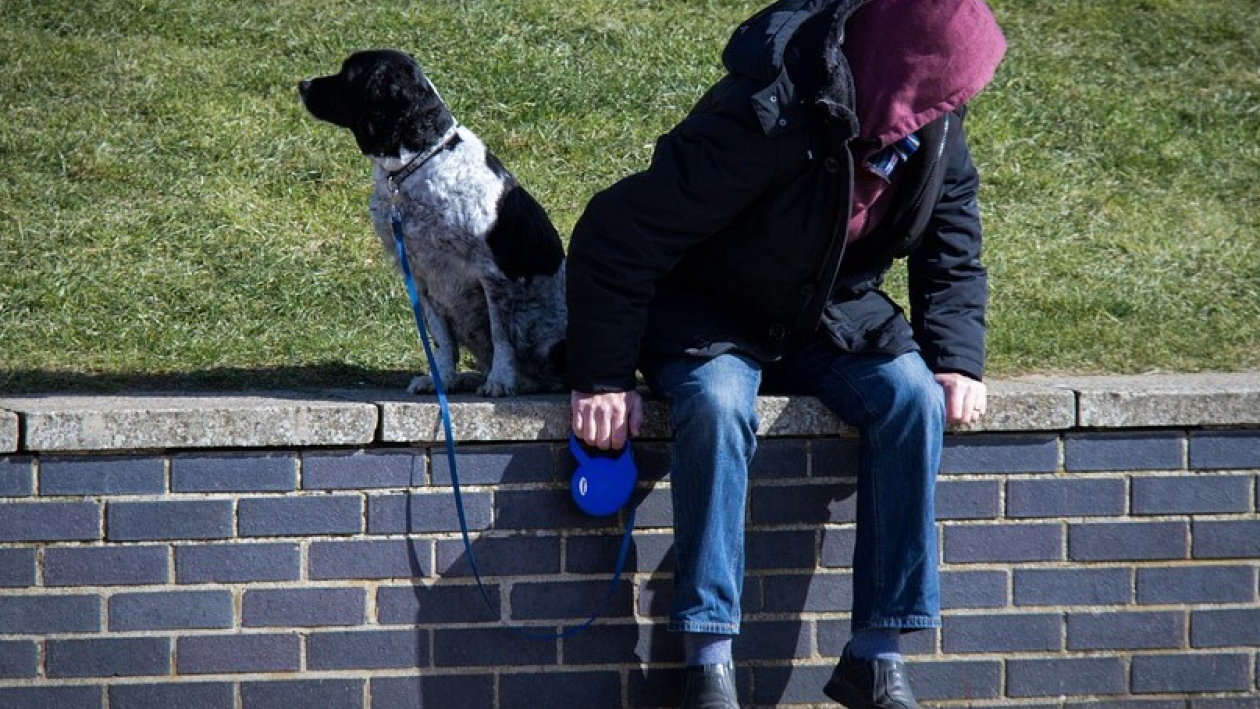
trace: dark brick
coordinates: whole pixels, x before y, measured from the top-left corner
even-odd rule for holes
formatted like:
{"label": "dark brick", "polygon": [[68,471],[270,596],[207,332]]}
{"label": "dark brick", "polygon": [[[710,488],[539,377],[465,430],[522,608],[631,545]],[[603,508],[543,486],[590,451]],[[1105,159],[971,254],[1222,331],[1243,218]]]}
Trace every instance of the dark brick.
{"label": "dark brick", "polygon": [[31,548],[9,548],[0,550],[0,587],[19,587],[34,586],[36,579],[36,550]]}
{"label": "dark brick", "polygon": [[1182,694],[1194,692],[1239,691],[1250,689],[1249,674],[1250,656],[1241,654],[1224,654],[1194,655],[1179,654],[1173,655],[1133,656],[1131,688],[1134,693],[1169,693]]}
{"label": "dark brick", "polygon": [[1160,568],[1138,569],[1137,574],[1137,599],[1140,604],[1188,604],[1211,603],[1246,603],[1255,601],[1256,579],[1254,567],[1245,566],[1184,566],[1173,568]]}
{"label": "dark brick", "polygon": [[1161,433],[1106,432],[1108,433],[1093,433],[1069,434],[1065,437],[1065,468],[1070,471],[1118,471],[1183,469],[1185,460],[1185,436],[1179,433]]}
{"label": "dark brick", "polygon": [[1190,438],[1189,453],[1189,464],[1192,469],[1228,469],[1239,470],[1260,468],[1260,432],[1253,430],[1245,431],[1227,431],[1194,433]]}
{"label": "dark brick", "polygon": [[107,537],[112,541],[131,541],[175,539],[211,539],[232,537],[233,531],[232,500],[198,500],[192,501],[130,502],[112,503],[107,507]]}
{"label": "dark brick", "polygon": [[[520,637],[502,627],[488,628],[455,628],[434,630],[434,667],[494,667],[556,665],[558,658],[555,642],[539,642]],[[545,627],[530,629],[551,632],[555,628]]]}
{"label": "dark brick", "polygon": [[942,453],[941,474],[1000,473],[1024,473],[1053,472],[1059,469],[1060,452],[1058,435],[969,434],[969,435],[947,435]]}
{"label": "dark brick", "polygon": [[434,542],[409,539],[391,540],[312,542],[309,551],[309,578],[314,579],[369,579],[418,578],[432,575],[430,551]]}
{"label": "dark brick", "polygon": [[233,685],[229,683],[198,683],[183,682],[176,683],[129,685],[120,685],[112,686],[108,688],[111,709],[171,709],[176,706],[185,709],[231,709],[235,702]]}
{"label": "dark brick", "polygon": [[946,571],[941,573],[941,603],[943,608],[953,609],[962,608],[993,608],[1006,607],[1008,578],[1006,571]]}
{"label": "dark brick", "polygon": [[487,607],[476,585],[451,585],[380,587],[377,592],[377,604],[378,622],[384,625],[424,625],[429,624],[498,622],[500,618],[500,594],[498,585],[490,584],[485,587],[494,609]]}
{"label": "dark brick", "polygon": [[764,526],[781,525],[817,525],[829,522],[850,522],[854,520],[855,486],[848,483],[836,482],[764,486],[754,486],[749,493],[752,525]]}
{"label": "dark brick", "polygon": [[100,495],[161,494],[166,492],[165,462],[162,458],[121,456],[99,457],[45,458],[40,460],[40,494],[44,496],[63,495]]}
{"label": "dark brick", "polygon": [[1193,558],[1214,559],[1230,558],[1249,559],[1260,557],[1260,520],[1245,520],[1213,521],[1195,520],[1193,524]]}
{"label": "dark brick", "polygon": [[427,674],[423,677],[406,677],[372,678],[370,685],[372,700],[371,709],[416,709],[420,707],[439,707],[443,709],[483,709],[493,706],[494,675],[433,675]]}
{"label": "dark brick", "polygon": [[650,657],[653,663],[683,661],[681,645],[676,634],[668,633],[662,624],[641,624],[597,625],[588,630],[563,639],[563,653],[565,664],[570,666],[626,664],[637,665],[645,658]]}
{"label": "dark brick", "polygon": [[1205,647],[1260,646],[1260,609],[1249,608],[1245,609],[1211,610],[1194,610],[1191,617],[1191,645],[1197,648]]}
{"label": "dark brick", "polygon": [[829,527],[824,530],[819,565],[825,568],[851,567],[856,540],[856,529],[852,527],[839,528]]}
{"label": "dark brick", "polygon": [[[821,656],[838,659],[842,654],[845,646],[851,638],[851,628],[849,620],[817,620],[814,622],[818,652]],[[905,655],[936,655],[940,628],[929,628],[901,634],[899,642],[901,653]]]}
{"label": "dark brick", "polygon": [[519,582],[511,588],[511,618],[519,620],[557,619],[562,620],[584,620],[599,611],[602,618],[630,617],[633,613],[633,585],[627,580],[621,580],[611,589],[606,580],[537,583]]}
{"label": "dark brick", "polygon": [[164,546],[92,547],[51,548],[45,551],[44,562],[44,583],[48,586],[110,586],[166,583],[169,576],[169,549]]}
{"label": "dark brick", "polygon": [[[524,530],[586,529],[616,525],[616,518],[596,518],[582,513],[568,493],[557,490],[520,490],[498,492],[495,497],[495,527],[499,529]],[[454,514],[452,505],[450,515]]]}
{"label": "dark brick", "polygon": [[1218,476],[1193,475],[1166,477],[1135,477],[1132,483],[1132,514],[1191,514],[1245,512],[1250,510],[1250,496],[1253,480],[1252,476]]}
{"label": "dark brick", "polygon": [[1000,696],[1002,663],[998,661],[950,661],[946,662],[915,662],[906,664],[909,680],[917,698],[929,700],[972,700],[996,698]]}
{"label": "dark brick", "polygon": [[297,580],[300,576],[300,550],[296,544],[284,543],[235,543],[227,544],[177,546],[175,550],[176,560],[176,578],[178,583],[217,583],[283,581]]}
{"label": "dark brick", "polygon": [[[806,443],[800,440],[784,439],[763,439],[758,442],[757,450],[749,467],[750,480],[787,479],[803,478],[809,470],[809,457]],[[818,461],[826,465],[828,461]]]}
{"label": "dark brick", "polygon": [[1012,480],[1007,483],[1007,503],[1006,516],[1013,518],[1046,517],[1108,516],[1124,515],[1126,509],[1125,480],[1105,478],[1101,479],[1068,479]]}
{"label": "dark brick", "polygon": [[1115,523],[1069,524],[1068,540],[1069,558],[1074,561],[1110,561],[1180,559],[1186,558],[1188,551],[1187,524],[1183,522],[1152,522],[1136,523],[1119,522]]}
{"label": "dark brick", "polygon": [[98,686],[43,686],[41,687],[0,687],[0,709],[100,709],[104,706],[103,689]]}
{"label": "dark brick", "polygon": [[[477,564],[481,574],[491,576],[518,575],[552,575],[560,572],[560,537],[513,536],[504,538],[483,537],[472,543]],[[444,578],[471,576],[471,571],[462,539],[437,541],[437,570]],[[619,535],[612,543],[612,557],[603,557],[604,570],[610,569],[616,555],[617,545],[620,540]],[[589,543],[590,537],[568,540],[570,558],[574,553],[574,548],[582,546],[583,541]]]}
{"label": "dark brick", "polygon": [[1122,694],[1126,692],[1126,674],[1123,661],[1119,658],[1091,658],[1076,659],[1012,660],[1007,661],[1007,695],[1011,697],[1047,697],[1065,695],[1107,695]]}
{"label": "dark brick", "polygon": [[636,529],[641,530],[656,528],[672,529],[673,515],[671,492],[668,488],[657,486],[642,496],[635,511],[636,517]]}
{"label": "dark brick", "polygon": [[812,653],[812,624],[794,620],[787,621],[773,620],[766,621],[745,619],[741,624],[739,640],[732,645],[736,662],[767,660],[802,659],[810,657]]}
{"label": "dark brick", "polygon": [[219,453],[215,454],[193,454],[174,457],[171,462],[172,492],[206,492],[291,491],[296,488],[296,458],[293,454],[243,453]]}
{"label": "dark brick", "polygon": [[953,480],[946,478],[937,483],[935,504],[937,520],[955,519],[996,519],[1000,514],[1001,484],[996,480]]}
{"label": "dark brick", "polygon": [[834,666],[830,664],[824,666],[810,665],[798,665],[790,667],[752,667],[754,692],[751,698],[757,707],[795,706],[799,704],[807,704],[811,706],[836,706],[822,692],[822,688],[828,681]]}
{"label": "dark brick", "polygon": [[101,630],[101,606],[99,597],[84,595],[69,596],[61,595],[49,596],[6,596],[0,604],[0,634],[29,635],[42,635],[81,632],[96,632]]}
{"label": "dark brick", "polygon": [[750,571],[771,570],[808,570],[816,567],[817,547],[816,534],[812,531],[787,531],[749,530],[746,534],[745,545],[746,569]]}
{"label": "dark brick", "polygon": [[238,510],[240,535],[245,537],[355,534],[363,532],[363,498],[356,495],[333,495],[329,496],[271,498],[246,498],[239,501]]}
{"label": "dark brick", "polygon": [[34,491],[34,468],[32,459],[25,457],[0,457],[0,497],[26,497],[32,495]]}
{"label": "dark brick", "polygon": [[[564,542],[565,553],[564,570],[569,573],[606,575],[614,570],[624,534],[606,535],[576,535],[567,537]],[[673,534],[636,532],[632,537],[625,564],[625,573],[645,573],[673,570]],[[483,539],[477,542],[476,551],[478,563],[485,569],[502,569],[501,574],[527,574],[549,575],[552,571],[510,571],[514,567],[559,565],[558,539],[555,552],[540,544],[539,553],[529,562],[518,558],[515,562],[505,559],[503,564],[482,561],[482,545],[487,541]],[[439,560],[444,552],[449,553],[451,542],[439,542]],[[460,562],[452,571],[443,573],[448,576],[455,572],[466,573],[466,566]]]}
{"label": "dark brick", "polygon": [[1058,614],[1037,614],[1033,615],[1005,614],[978,616],[952,616],[943,626],[943,650],[947,653],[960,653],[977,652],[988,653],[1022,651],[1051,651],[1062,649],[1062,617]]}
{"label": "dark brick", "polygon": [[170,640],[166,638],[100,638],[77,640],[49,640],[46,645],[46,661],[47,673],[50,678],[143,676],[166,675],[170,670]]}
{"label": "dark brick", "polygon": [[[1192,709],[1256,709],[1255,694],[1248,693],[1244,695],[1236,695],[1232,697],[1195,697],[1192,701]],[[1177,705],[1169,709],[1183,709],[1183,705]]]}
{"label": "dark brick", "polygon": [[428,631],[402,630],[314,633],[307,637],[307,670],[369,669],[427,667],[429,663],[429,636]]}
{"label": "dark brick", "polygon": [[621,688],[620,673],[612,671],[593,671],[587,672],[536,673],[536,672],[504,674],[500,676],[500,694],[499,709],[535,709],[546,706],[550,709],[618,709],[621,705]]}
{"label": "dark brick", "polygon": [[297,634],[233,634],[229,635],[201,635],[177,638],[177,667],[180,675],[203,674],[296,672],[300,669],[301,653],[301,640]]}
{"label": "dark brick", "polygon": [[0,505],[0,542],[98,540],[101,535],[101,506],[95,502],[20,502]]}
{"label": "dark brick", "polygon": [[966,525],[946,524],[945,529],[944,559],[948,563],[1042,561],[1056,561],[1063,559],[1063,530],[1060,524],[990,524]]}
{"label": "dark brick", "polygon": [[365,590],[360,588],[300,588],[290,589],[248,590],[244,593],[242,604],[243,625],[247,627],[284,627],[293,626],[308,627],[357,625],[363,623],[365,616]]}
{"label": "dark brick", "polygon": [[1127,568],[1071,568],[1067,569],[1015,569],[1014,574],[1014,602],[1020,606],[1083,606],[1128,604],[1132,599],[1132,571]]}
{"label": "dark brick", "polygon": [[234,604],[232,593],[227,590],[189,591],[114,594],[109,601],[109,630],[114,631],[132,631],[145,630],[231,628],[233,624]]}
{"label": "dark brick", "polygon": [[762,579],[765,605],[762,611],[791,613],[808,612],[849,612],[852,605],[852,573],[816,573],[806,574],[767,576]]}
{"label": "dark brick", "polygon": [[30,641],[0,641],[0,679],[15,678],[32,678],[36,676],[38,669],[38,651],[35,643]]}
{"label": "dark brick", "polygon": [[[843,436],[814,439],[809,442],[810,470],[809,475],[813,478],[832,478],[837,477],[856,478],[860,459],[860,442],[857,436]],[[786,465],[785,470],[791,470]]]}
{"label": "dark brick", "polygon": [[302,457],[302,486],[306,489],[350,489],[401,488],[426,485],[425,457],[409,451],[357,451],[352,453],[330,452],[303,452]]}
{"label": "dark brick", "polygon": [[[414,493],[371,496],[368,500],[368,530],[370,534],[393,534],[439,532],[454,532],[460,530],[453,494],[447,492],[435,493]],[[482,530],[491,527],[491,496],[486,493],[465,493],[463,499],[469,530]]]}
{"label": "dark brick", "polygon": [[[478,485],[551,482],[559,479],[555,452],[552,446],[541,444],[516,444],[504,446],[467,446],[457,449],[456,458],[461,485]],[[433,485],[452,485],[449,461],[444,448],[430,450]]]}
{"label": "dark brick", "polygon": [[310,709],[314,707],[321,709],[362,709],[364,700],[365,680],[326,679],[318,680],[248,682],[241,684],[241,709]]}
{"label": "dark brick", "polygon": [[1178,612],[1121,612],[1099,613],[1069,613],[1067,617],[1067,647],[1071,650],[1118,650],[1175,648],[1180,647],[1184,636],[1184,613]]}

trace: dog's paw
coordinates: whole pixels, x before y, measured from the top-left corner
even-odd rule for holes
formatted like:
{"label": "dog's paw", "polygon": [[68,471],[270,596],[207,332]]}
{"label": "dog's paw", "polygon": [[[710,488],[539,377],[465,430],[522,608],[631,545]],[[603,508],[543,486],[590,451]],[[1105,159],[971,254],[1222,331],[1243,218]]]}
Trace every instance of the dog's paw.
{"label": "dog's paw", "polygon": [[406,390],[408,394],[415,395],[419,395],[432,394],[436,393],[436,386],[433,378],[427,375],[420,375],[414,377],[409,384]]}
{"label": "dog's paw", "polygon": [[496,379],[492,378],[486,380],[484,384],[477,389],[478,395],[488,397],[500,397],[513,396],[517,394],[517,390],[516,381],[509,379]]}

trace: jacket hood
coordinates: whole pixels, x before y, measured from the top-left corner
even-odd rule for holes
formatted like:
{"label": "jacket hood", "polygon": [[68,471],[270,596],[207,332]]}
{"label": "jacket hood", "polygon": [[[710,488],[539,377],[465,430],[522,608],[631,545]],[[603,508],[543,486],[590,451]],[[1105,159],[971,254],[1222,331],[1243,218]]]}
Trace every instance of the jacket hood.
{"label": "jacket hood", "polygon": [[844,50],[857,94],[856,106],[861,138],[876,140],[881,147],[891,144],[965,104],[990,82],[1006,50],[1006,42],[994,16],[982,0],[874,0],[861,7],[848,19]]}

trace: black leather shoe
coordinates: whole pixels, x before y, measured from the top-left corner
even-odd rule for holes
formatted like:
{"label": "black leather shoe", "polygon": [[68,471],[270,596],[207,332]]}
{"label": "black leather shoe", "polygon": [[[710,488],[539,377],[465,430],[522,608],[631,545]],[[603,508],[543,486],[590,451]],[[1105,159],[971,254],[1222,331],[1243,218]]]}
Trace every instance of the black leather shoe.
{"label": "black leather shoe", "polygon": [[734,670],[731,664],[711,664],[699,666],[688,666],[686,670],[682,709],[739,709],[734,682]]}
{"label": "black leather shoe", "polygon": [[852,657],[847,646],[830,679],[823,691],[830,698],[851,709],[920,709],[908,683],[904,663],[899,660],[862,660]]}

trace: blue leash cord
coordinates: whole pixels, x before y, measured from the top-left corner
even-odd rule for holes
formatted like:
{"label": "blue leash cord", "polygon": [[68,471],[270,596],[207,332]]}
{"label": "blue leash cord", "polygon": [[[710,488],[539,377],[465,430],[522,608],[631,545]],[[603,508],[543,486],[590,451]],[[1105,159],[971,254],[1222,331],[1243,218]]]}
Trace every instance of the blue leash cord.
{"label": "blue leash cord", "polygon": [[[439,404],[445,440],[445,447],[451,473],[457,515],[467,559],[483,601],[490,610],[497,612],[483,581],[476,560],[467,524],[456,460],[454,436],[448,401],[427,330],[417,287],[407,258],[401,216],[396,204],[391,206],[391,217],[397,258],[402,271],[418,332],[423,346]],[[614,575],[596,612],[582,623],[557,633],[527,631],[507,625],[508,629],[531,640],[550,640],[567,638],[584,630],[603,614],[610,602],[619,584],[628,555],[635,519],[635,509],[632,505],[627,512],[626,529],[619,548]],[[392,184],[396,196],[397,184]]]}

